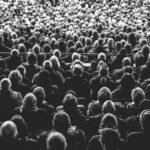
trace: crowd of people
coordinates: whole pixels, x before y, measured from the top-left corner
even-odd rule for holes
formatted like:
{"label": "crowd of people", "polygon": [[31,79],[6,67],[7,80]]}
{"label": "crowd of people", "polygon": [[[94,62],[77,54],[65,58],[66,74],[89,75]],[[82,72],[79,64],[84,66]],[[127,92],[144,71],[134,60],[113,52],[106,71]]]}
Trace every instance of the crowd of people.
{"label": "crowd of people", "polygon": [[16,0],[0,0],[0,104],[0,149],[7,150],[68,150],[149,150],[150,146],[149,138],[150,138],[150,0],[60,0],[56,1]]}

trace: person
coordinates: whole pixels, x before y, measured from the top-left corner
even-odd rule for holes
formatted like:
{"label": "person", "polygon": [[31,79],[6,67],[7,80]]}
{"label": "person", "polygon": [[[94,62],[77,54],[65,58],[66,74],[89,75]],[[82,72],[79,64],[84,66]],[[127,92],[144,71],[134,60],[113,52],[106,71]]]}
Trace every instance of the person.
{"label": "person", "polygon": [[0,35],[0,52],[10,52],[10,49],[4,45],[4,36],[2,35]]}
{"label": "person", "polygon": [[37,107],[37,100],[34,94],[30,93],[29,93],[24,96],[23,101],[21,106],[14,109],[11,114],[12,116],[17,115],[21,115],[27,124],[28,128],[29,126],[29,131],[34,139],[36,134],[36,133],[42,130],[48,130],[50,127],[50,122],[48,112],[45,110]]}
{"label": "person", "polygon": [[11,115],[11,111],[15,108],[21,106],[22,102],[22,97],[21,93],[13,91],[11,88],[11,81],[7,78],[3,78],[0,82],[1,89],[0,92],[0,121],[5,121],[9,119]]}
{"label": "person", "polygon": [[134,78],[132,74],[128,73],[125,73],[121,78],[120,83],[118,87],[112,91],[112,97],[113,101],[118,102],[124,103],[127,102],[131,102],[131,94],[132,88],[133,90],[136,86],[136,83]]}
{"label": "person", "polygon": [[77,127],[72,125],[70,118],[70,117],[66,112],[62,111],[58,111],[54,116],[53,121],[53,127],[56,131],[60,132],[65,135],[68,145],[67,149],[70,150],[85,150],[86,148],[86,139],[84,131]]}
{"label": "person", "polygon": [[90,91],[89,82],[85,79],[82,77],[83,69],[81,65],[79,64],[75,64],[72,69],[72,75],[74,76],[66,78],[64,84],[64,93],[68,90],[72,90],[76,92],[78,98],[79,97],[83,97],[87,99],[87,100],[89,99],[89,95]]}
{"label": "person", "polygon": [[149,126],[150,124],[150,111],[149,109],[145,109],[147,110],[142,111],[140,115],[140,122],[142,129],[142,131],[137,132],[133,132],[128,135],[126,145],[126,149],[131,150],[131,149],[133,150],[134,149],[139,150],[141,149],[148,150],[148,149],[150,145],[149,140],[148,141],[150,134]]}
{"label": "person", "polygon": [[16,91],[21,93],[23,97],[29,92],[30,92],[30,89],[28,85],[22,82],[23,81],[23,77],[22,76],[18,70],[14,70],[9,73],[8,77],[10,80],[12,84],[11,85],[12,90]]}
{"label": "person", "polygon": [[67,148],[67,144],[66,139],[63,134],[59,133],[61,132],[51,131],[53,132],[50,132],[47,138],[46,143],[47,150],[66,150]]}
{"label": "person", "polygon": [[99,135],[92,137],[93,138],[89,141],[88,146],[88,148],[86,149],[91,150],[93,149],[98,150],[104,150],[102,149],[109,150],[114,150],[118,149],[118,150],[122,148],[123,143],[118,132],[114,129],[110,128],[105,128],[101,130],[100,135]]}
{"label": "person", "polygon": [[41,67],[36,64],[37,62],[37,57],[35,53],[29,52],[31,53],[28,53],[27,59],[27,63],[21,64],[25,67],[26,71],[26,76],[31,82],[32,80],[34,75],[40,71],[41,69]]}

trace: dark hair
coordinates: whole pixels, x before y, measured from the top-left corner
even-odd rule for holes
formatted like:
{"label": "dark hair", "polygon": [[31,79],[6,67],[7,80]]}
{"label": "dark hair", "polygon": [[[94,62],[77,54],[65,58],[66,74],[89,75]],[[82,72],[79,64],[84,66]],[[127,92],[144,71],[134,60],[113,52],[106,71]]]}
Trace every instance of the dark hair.
{"label": "dark hair", "polygon": [[63,100],[63,107],[66,112],[68,112],[76,110],[78,102],[77,98],[73,95],[71,94],[66,94]]}
{"label": "dark hair", "polygon": [[150,85],[149,83],[146,87],[145,94],[145,98],[150,99]]}
{"label": "dark hair", "polygon": [[119,148],[120,148],[120,146],[121,142],[119,133],[115,130],[110,128],[106,128],[102,130],[101,130],[100,134],[102,145],[103,147],[105,144],[105,148],[108,150],[115,150]]}
{"label": "dark hair", "polygon": [[113,129],[118,130],[118,121],[115,115],[114,115],[110,113],[105,113],[107,114],[104,114],[101,120],[100,127],[100,129],[108,128],[112,128]]}
{"label": "dark hair", "polygon": [[36,64],[37,60],[37,57],[35,53],[31,52],[28,54],[28,55],[27,59],[29,64],[34,65],[32,64]]}
{"label": "dark hair", "polygon": [[19,138],[23,138],[29,135],[29,130],[27,125],[25,121],[22,116],[18,115],[14,115],[11,119],[11,121],[12,121],[16,124],[18,132],[18,136]]}
{"label": "dark hair", "polygon": [[70,117],[69,116],[66,112],[62,111],[59,111],[54,115],[52,123],[53,124],[53,128],[57,131],[62,133],[66,133],[71,125]]}

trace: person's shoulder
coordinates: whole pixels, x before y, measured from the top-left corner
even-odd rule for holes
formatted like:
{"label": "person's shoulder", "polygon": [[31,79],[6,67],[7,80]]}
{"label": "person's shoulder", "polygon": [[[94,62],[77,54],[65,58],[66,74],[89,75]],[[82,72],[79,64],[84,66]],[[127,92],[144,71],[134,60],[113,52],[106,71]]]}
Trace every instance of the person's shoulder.
{"label": "person's shoulder", "polygon": [[145,134],[142,132],[132,132],[128,134],[127,139],[131,141],[132,140],[134,140],[143,136]]}

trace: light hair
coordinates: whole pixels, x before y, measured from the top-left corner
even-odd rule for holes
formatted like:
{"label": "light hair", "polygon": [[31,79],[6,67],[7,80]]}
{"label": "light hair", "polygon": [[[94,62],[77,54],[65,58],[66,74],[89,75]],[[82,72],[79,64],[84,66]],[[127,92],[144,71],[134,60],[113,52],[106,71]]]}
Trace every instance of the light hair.
{"label": "light hair", "polygon": [[64,135],[58,132],[54,131],[50,132],[47,138],[46,143],[47,150],[66,150],[67,146],[66,137],[65,139]]}
{"label": "light hair", "polygon": [[131,97],[133,102],[137,105],[141,102],[139,101],[141,101],[145,98],[145,94],[143,90],[144,89],[139,88],[141,87],[137,87],[133,89],[131,93]]}
{"label": "light hair", "polygon": [[0,82],[1,89],[4,90],[9,90],[11,87],[11,81],[7,78],[3,78]]}
{"label": "light hair", "polygon": [[6,121],[1,125],[0,130],[0,134],[2,137],[15,138],[17,137],[18,133],[17,128],[14,122],[10,121]]}

